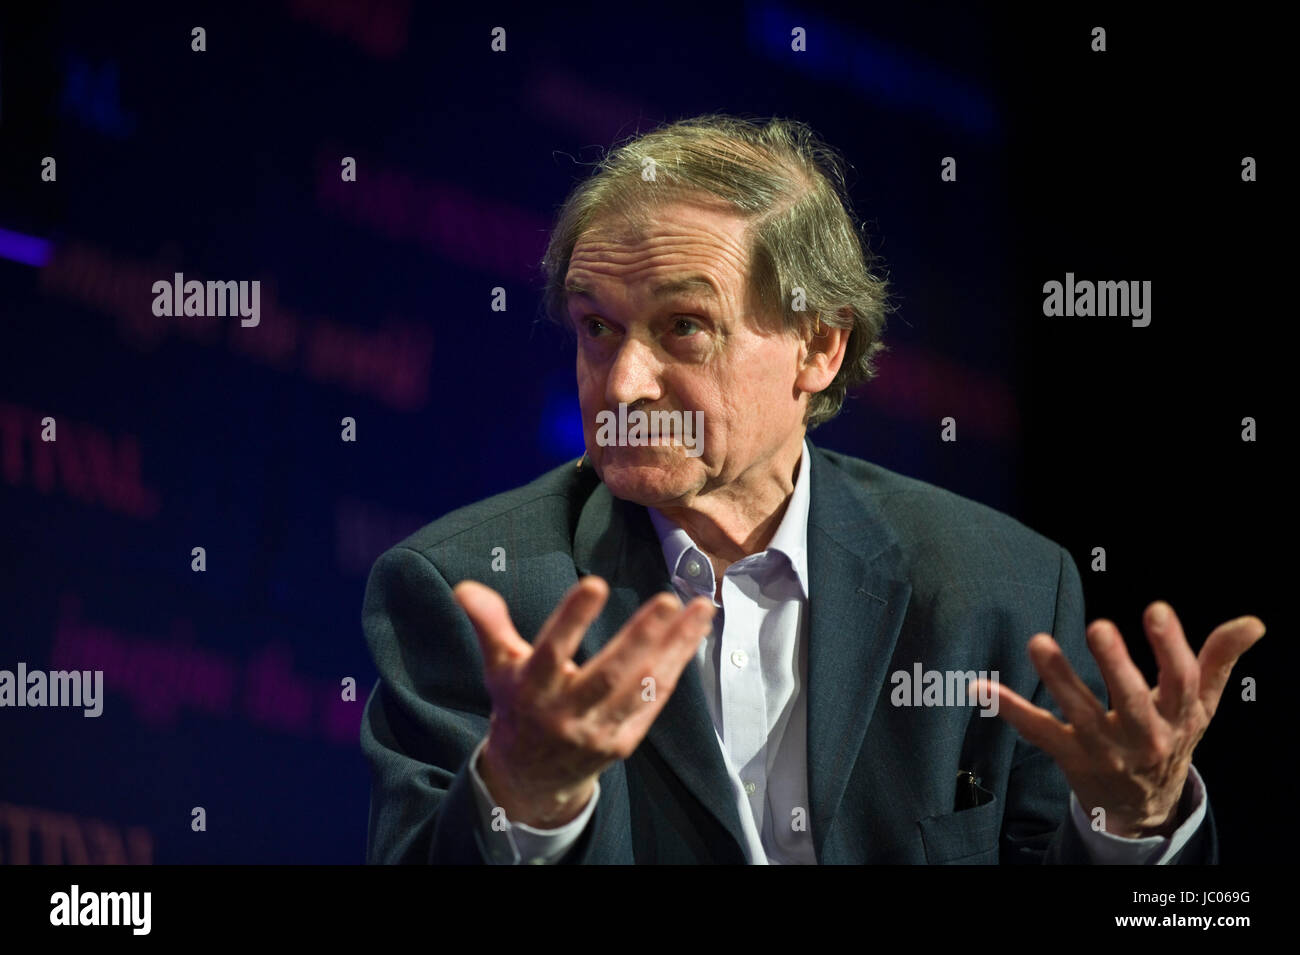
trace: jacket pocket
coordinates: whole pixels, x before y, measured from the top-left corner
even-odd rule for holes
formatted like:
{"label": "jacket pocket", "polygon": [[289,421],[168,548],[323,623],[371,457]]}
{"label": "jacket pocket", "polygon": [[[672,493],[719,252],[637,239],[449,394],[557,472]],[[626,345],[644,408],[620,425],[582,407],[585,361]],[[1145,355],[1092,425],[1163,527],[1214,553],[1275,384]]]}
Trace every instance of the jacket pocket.
{"label": "jacket pocket", "polygon": [[991,801],[976,807],[926,818],[917,822],[928,864],[997,864],[999,860],[999,843],[1002,815],[1001,801],[995,797]]}

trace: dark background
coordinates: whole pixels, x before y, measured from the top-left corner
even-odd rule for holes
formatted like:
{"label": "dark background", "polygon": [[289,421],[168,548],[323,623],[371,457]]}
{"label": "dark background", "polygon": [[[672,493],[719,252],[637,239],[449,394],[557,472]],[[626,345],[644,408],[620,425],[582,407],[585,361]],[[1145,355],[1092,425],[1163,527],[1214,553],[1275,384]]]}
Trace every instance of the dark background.
{"label": "dark background", "polygon": [[[369,777],[356,740],[361,709],[375,679],[358,619],[367,570],[382,549],[450,509],[518,485],[582,452],[570,341],[539,317],[540,255],[559,202],[605,146],[664,121],[711,111],[803,119],[849,159],[851,192],[897,294],[880,375],[811,438],[1001,509],[1069,548],[1082,572],[1089,616],[1114,619],[1153,678],[1139,616],[1153,598],[1171,601],[1196,649],[1218,622],[1252,612],[1271,632],[1233,674],[1259,680],[1259,702],[1244,703],[1234,681],[1194,761],[1208,784],[1228,863],[1274,856],[1292,778],[1286,678],[1293,655],[1279,617],[1284,555],[1278,447],[1291,442],[1279,395],[1291,307],[1283,308],[1281,181],[1288,174],[1274,128],[1292,122],[1281,96],[1283,30],[1260,15],[1149,23],[1104,6],[1030,19],[953,4],[858,6],[771,3],[457,10],[402,1],[286,0],[282,3],[46,5],[6,13],[0,58],[0,669],[104,668],[104,716],[86,720],[78,710],[0,709],[0,862],[358,862],[364,854]],[[262,325],[247,329],[231,318],[154,318],[150,285],[178,271],[193,279],[262,280]],[[1152,280],[1153,322],[1042,316],[1042,284],[1070,271],[1080,279]],[[357,158],[358,182],[339,182],[340,157]],[[1108,52],[1090,52],[1090,28],[1108,28]],[[958,418],[958,442],[940,442],[940,418]],[[808,52],[789,51],[794,25],[808,30]],[[39,421],[55,417],[59,441],[42,444]],[[39,180],[43,156],[57,158],[57,183]],[[492,27],[507,28],[507,53],[490,51]],[[1240,162],[1257,158],[1260,181],[1242,183]],[[958,181],[939,180],[943,156],[957,158]],[[339,440],[343,416],[357,419],[357,443]],[[191,572],[192,547],[206,547],[207,572]],[[191,27],[206,28],[207,52],[191,51]],[[1258,421],[1258,442],[1240,440],[1244,416]],[[192,807],[206,808],[207,832],[190,830]],[[1093,547],[1106,548],[1107,571],[1091,571]],[[357,680],[356,702],[339,699],[344,677]],[[489,308],[499,285],[509,310]]]}

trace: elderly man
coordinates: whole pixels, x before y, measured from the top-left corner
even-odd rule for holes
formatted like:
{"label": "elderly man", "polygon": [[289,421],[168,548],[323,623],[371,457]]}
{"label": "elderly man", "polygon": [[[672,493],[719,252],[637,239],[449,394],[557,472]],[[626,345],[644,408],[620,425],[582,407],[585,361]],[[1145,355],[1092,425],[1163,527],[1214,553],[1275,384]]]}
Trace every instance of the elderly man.
{"label": "elderly man", "polygon": [[[1096,620],[1085,634],[1080,574],[1066,550],[992,509],[868,463],[812,446],[806,432],[836,414],[848,388],[872,377],[886,312],[885,291],[850,214],[839,160],[803,124],[709,116],[671,124],[614,150],[565,202],[546,257],[548,311],[574,330],[587,455],[524,486],[444,516],[381,556],[371,573],[362,619],[380,677],[365,709],[361,744],[374,769],[367,858],[377,862],[519,863],[1212,862],[1218,850],[1206,790],[1190,761],[1238,657],[1264,633],[1254,616],[1222,624],[1195,657],[1170,607],[1153,602],[1143,621],[1161,671],[1156,690],[1145,684],[1114,624]],[[597,422],[632,411],[702,413],[703,437],[691,448],[679,433],[651,442],[611,436]],[[936,692],[929,674],[958,675],[962,694]]]}

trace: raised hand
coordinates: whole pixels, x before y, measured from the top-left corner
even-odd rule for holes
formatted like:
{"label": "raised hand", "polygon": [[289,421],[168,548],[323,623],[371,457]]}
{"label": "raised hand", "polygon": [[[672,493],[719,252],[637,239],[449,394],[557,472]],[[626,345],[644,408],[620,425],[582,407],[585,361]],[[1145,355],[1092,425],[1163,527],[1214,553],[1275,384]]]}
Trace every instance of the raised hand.
{"label": "raised hand", "polygon": [[1069,723],[1062,723],[1050,712],[1034,705],[1004,685],[988,684],[998,695],[998,713],[1028,741],[1047,752],[1057,762],[1086,811],[1105,809],[1105,832],[1130,838],[1170,834],[1179,822],[1176,813],[1194,751],[1216,711],[1231,672],[1240,656],[1265,634],[1265,626],[1257,617],[1245,616],[1223,623],[1209,635],[1198,657],[1194,656],[1172,607],[1157,600],[1144,613],[1144,626],[1159,667],[1158,686],[1150,688],[1129,656],[1119,630],[1110,620],[1095,620],[1087,632],[1089,646],[1105,680],[1113,708],[1107,711],[1073,670],[1058,644],[1046,632],[1035,635],[1028,644],[1030,659]]}
{"label": "raised hand", "polygon": [[[675,595],[664,591],[645,603],[595,657],[579,668],[571,658],[608,598],[608,586],[600,577],[588,576],[573,587],[554,610],[532,646],[521,637],[512,624],[505,601],[494,590],[473,581],[461,582],[452,593],[475,627],[484,657],[486,682],[493,705],[489,733],[477,767],[484,783],[512,822],[553,829],[579,815],[591,796],[597,776],[611,763],[628,757],[637,747],[675,688],[678,678],[711,628],[715,607],[707,598],[699,597],[684,607]],[[653,679],[653,693],[647,693],[646,677]]]}

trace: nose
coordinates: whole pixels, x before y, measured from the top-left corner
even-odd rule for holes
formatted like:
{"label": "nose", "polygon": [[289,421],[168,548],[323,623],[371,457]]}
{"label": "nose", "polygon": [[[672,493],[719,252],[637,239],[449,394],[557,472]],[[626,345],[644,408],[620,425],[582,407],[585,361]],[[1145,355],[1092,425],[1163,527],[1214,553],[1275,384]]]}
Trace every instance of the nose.
{"label": "nose", "polygon": [[662,388],[659,377],[660,369],[659,363],[651,347],[629,335],[622,344],[609,369],[606,384],[606,401],[612,407],[625,402],[630,408],[639,402],[653,402],[662,397]]}

